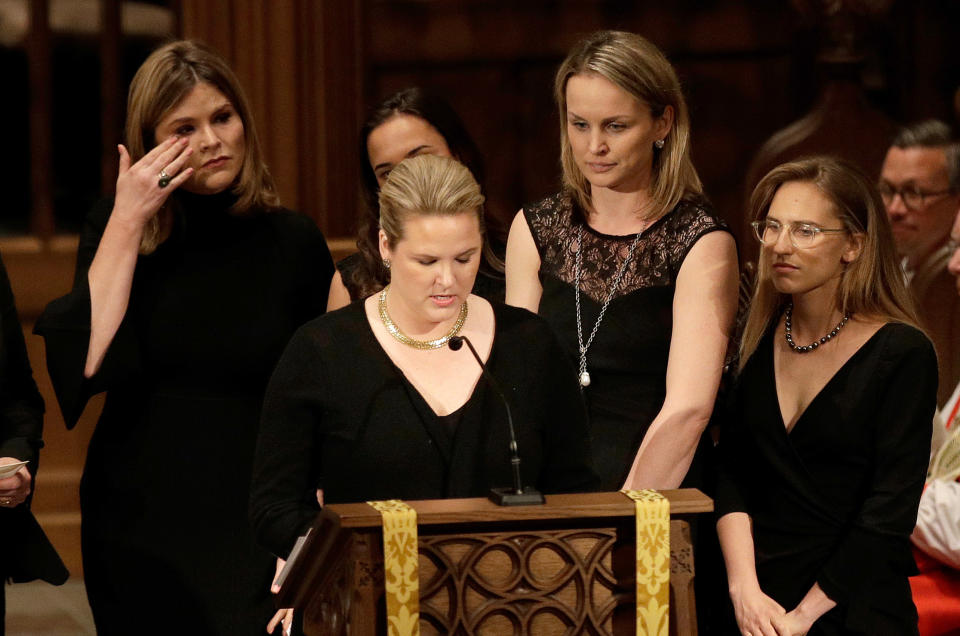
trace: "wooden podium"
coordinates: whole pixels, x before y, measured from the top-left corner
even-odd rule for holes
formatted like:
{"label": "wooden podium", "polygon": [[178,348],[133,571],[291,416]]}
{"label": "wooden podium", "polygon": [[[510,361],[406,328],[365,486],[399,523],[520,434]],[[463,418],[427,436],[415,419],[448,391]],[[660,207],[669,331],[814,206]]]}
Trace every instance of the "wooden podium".
{"label": "wooden podium", "polygon": [[[499,507],[484,498],[408,501],[418,516],[420,620],[421,634],[509,634],[545,636],[556,634],[635,634],[635,504],[620,492],[547,496],[543,506]],[[306,634],[319,636],[341,635],[360,636],[386,633],[381,514],[365,503],[328,505],[317,517],[314,528],[279,592],[278,604],[302,612]],[[693,554],[686,517],[713,510],[712,500],[696,489],[662,491],[671,506],[670,634],[697,634],[693,597]]]}

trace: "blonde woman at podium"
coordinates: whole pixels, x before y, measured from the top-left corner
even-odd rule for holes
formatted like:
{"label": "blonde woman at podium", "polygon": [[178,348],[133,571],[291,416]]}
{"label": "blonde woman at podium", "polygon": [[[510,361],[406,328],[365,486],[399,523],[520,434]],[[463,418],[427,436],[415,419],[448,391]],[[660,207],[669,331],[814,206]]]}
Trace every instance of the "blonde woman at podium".
{"label": "blonde woman at podium", "polygon": [[756,235],[762,245],[756,287],[745,327],[733,411],[720,437],[721,477],[717,490],[718,530],[736,622],[727,632],[754,635],[917,634],[917,615],[907,577],[916,571],[909,542],[927,470],[937,386],[937,361],[931,342],[917,327],[915,312],[900,272],[884,207],[870,179],[855,165],[831,157],[816,157],[778,166],[760,181],[751,199]]}
{"label": "blonde woman at podium", "polygon": [[471,293],[482,255],[484,197],[469,170],[452,158],[424,155],[402,161],[392,171],[380,190],[379,251],[391,280],[383,290],[306,324],[293,337],[275,371],[266,394],[251,491],[251,519],[260,542],[279,557],[287,557],[296,539],[309,528],[317,512],[316,489],[322,488],[325,504],[400,498],[406,500],[486,496],[491,486],[506,486],[512,482],[507,409],[466,346],[456,351],[448,347],[452,337],[468,338],[508,398],[522,461],[522,481],[547,493],[592,490],[597,482],[591,469],[585,409],[578,390],[575,372],[545,322],[526,310],[491,303]]}

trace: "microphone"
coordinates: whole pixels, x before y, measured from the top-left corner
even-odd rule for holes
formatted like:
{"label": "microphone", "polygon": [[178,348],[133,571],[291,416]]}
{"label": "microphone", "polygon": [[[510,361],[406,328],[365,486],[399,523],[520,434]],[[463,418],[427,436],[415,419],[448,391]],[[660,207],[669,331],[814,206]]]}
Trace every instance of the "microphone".
{"label": "microphone", "polygon": [[518,450],[518,446],[509,403],[499,384],[488,370],[469,339],[464,336],[453,336],[448,341],[449,348],[454,351],[458,351],[465,343],[481,369],[483,376],[494,391],[499,397],[505,406],[510,437],[510,450],[513,481],[513,488],[491,488],[489,499],[500,506],[538,505],[546,503],[543,494],[531,487],[523,488],[520,470],[521,461]]}

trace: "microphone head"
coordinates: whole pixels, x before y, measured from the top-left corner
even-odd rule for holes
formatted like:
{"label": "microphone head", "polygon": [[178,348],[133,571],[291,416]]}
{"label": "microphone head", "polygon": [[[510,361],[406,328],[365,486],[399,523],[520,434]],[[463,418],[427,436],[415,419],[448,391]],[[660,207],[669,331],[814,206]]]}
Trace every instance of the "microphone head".
{"label": "microphone head", "polygon": [[448,345],[451,350],[456,351],[460,350],[462,348],[464,340],[462,336],[452,336],[448,341]]}

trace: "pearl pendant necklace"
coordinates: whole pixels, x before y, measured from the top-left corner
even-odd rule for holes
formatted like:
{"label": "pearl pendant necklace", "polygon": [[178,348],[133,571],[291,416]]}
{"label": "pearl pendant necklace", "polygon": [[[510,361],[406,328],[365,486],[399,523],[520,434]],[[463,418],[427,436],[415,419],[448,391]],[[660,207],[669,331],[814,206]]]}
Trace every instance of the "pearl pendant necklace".
{"label": "pearl pendant necklace", "polygon": [[584,344],[582,326],[580,292],[583,226],[582,224],[578,226],[578,236],[575,260],[575,302],[577,325],[577,332],[579,351],[579,383],[581,387],[586,388],[591,384],[591,377],[587,369],[586,354],[594,339],[608,307],[620,285],[634,254],[634,253],[643,232],[637,233],[631,244],[627,255],[600,310],[598,317],[586,342]]}
{"label": "pearl pendant necklace", "polygon": [[589,373],[586,369],[585,357],[586,357],[586,348],[581,348],[580,356],[581,360],[581,371],[579,375],[579,382],[582,387],[588,387],[591,382],[591,378]]}

